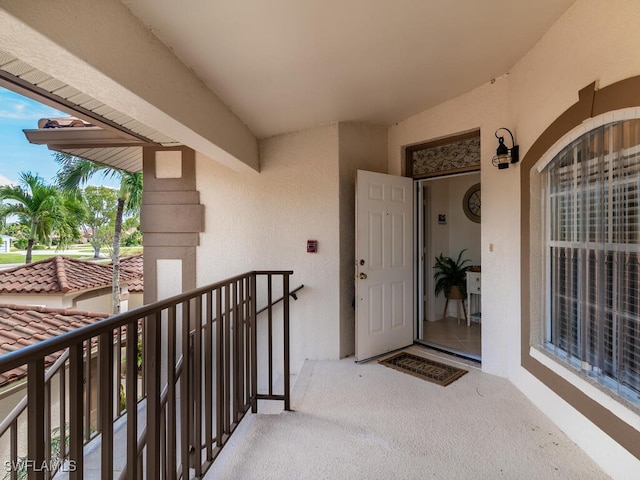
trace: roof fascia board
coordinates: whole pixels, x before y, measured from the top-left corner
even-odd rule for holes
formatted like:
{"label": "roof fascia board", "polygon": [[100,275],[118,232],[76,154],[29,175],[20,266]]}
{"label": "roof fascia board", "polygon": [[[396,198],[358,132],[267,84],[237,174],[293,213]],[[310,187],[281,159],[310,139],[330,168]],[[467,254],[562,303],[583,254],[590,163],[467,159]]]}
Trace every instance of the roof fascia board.
{"label": "roof fascia board", "polygon": [[115,147],[146,146],[155,145],[154,143],[141,140],[120,135],[114,135],[111,131],[105,130],[99,127],[62,127],[58,128],[36,129],[28,129],[22,130],[31,144],[49,145],[50,147],[64,148]]}

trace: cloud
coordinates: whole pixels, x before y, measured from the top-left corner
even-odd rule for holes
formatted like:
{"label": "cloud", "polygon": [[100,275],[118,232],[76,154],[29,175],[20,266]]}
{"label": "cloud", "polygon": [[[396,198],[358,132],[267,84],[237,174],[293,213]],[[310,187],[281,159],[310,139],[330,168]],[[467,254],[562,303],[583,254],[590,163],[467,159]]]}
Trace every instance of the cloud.
{"label": "cloud", "polygon": [[1,175],[0,176],[0,186],[8,185],[12,185],[11,186],[18,184],[17,183],[12,181],[5,177]]}
{"label": "cloud", "polygon": [[0,89],[0,119],[15,120],[36,120],[40,118],[65,116],[67,115],[52,108],[29,99],[5,89]]}

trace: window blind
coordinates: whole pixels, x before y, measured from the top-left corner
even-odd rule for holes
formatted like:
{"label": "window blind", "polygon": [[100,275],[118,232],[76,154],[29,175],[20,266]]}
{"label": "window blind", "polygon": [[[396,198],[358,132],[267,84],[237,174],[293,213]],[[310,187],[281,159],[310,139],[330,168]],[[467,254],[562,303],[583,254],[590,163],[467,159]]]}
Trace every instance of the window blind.
{"label": "window blind", "polygon": [[640,235],[639,214],[640,188],[640,120],[630,120],[606,125],[587,133],[563,149],[547,166],[544,172],[546,179],[546,237],[548,274],[547,279],[550,318],[545,336],[549,349],[605,385],[637,402],[640,398]]}

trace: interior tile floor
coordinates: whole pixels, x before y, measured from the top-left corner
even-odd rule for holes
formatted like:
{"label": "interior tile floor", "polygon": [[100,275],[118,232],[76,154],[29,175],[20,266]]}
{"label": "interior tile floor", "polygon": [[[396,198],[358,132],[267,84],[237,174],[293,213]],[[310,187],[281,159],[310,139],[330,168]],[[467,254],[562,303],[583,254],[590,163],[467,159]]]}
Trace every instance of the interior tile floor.
{"label": "interior tile floor", "polygon": [[478,358],[481,356],[481,323],[475,322],[471,322],[471,326],[467,326],[465,321],[461,319],[459,325],[456,317],[445,317],[444,319],[436,321],[424,321],[423,332],[423,341],[452,350],[456,352],[462,352]]}

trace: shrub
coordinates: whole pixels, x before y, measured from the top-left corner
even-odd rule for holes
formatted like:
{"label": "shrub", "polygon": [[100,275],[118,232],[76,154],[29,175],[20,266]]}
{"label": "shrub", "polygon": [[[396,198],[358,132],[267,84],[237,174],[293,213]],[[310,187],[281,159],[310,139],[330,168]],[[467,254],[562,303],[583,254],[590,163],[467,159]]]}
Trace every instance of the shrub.
{"label": "shrub", "polygon": [[28,244],[28,240],[25,238],[19,238],[12,242],[12,244],[16,249],[20,250],[24,250],[26,249]]}
{"label": "shrub", "polygon": [[124,238],[123,242],[124,246],[137,246],[142,245],[142,241],[143,239],[142,234],[139,230],[135,230],[129,235]]}

